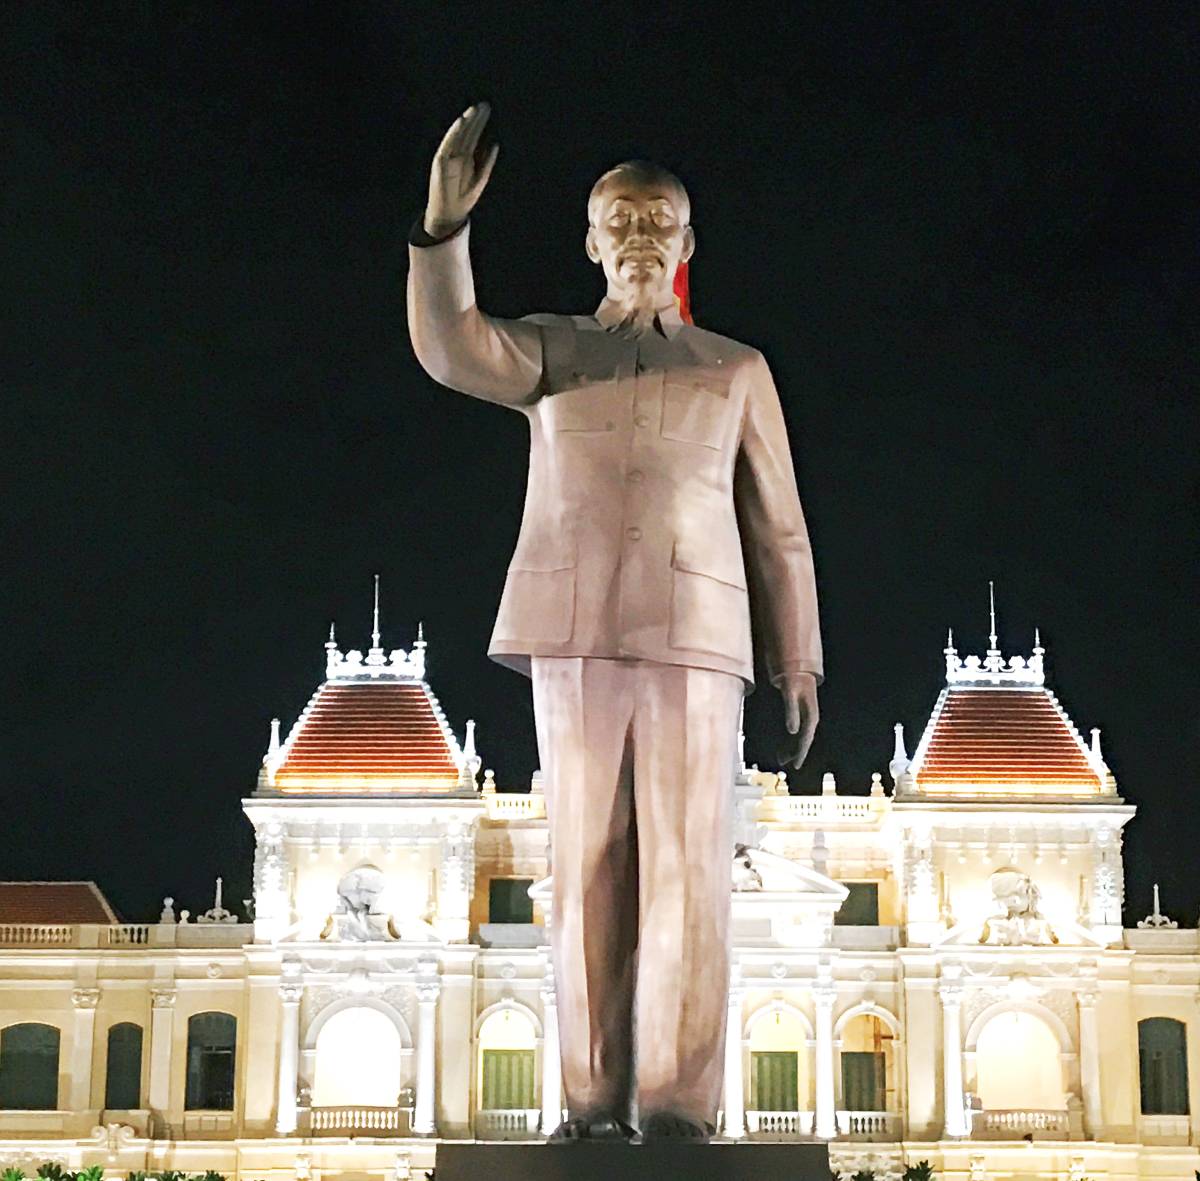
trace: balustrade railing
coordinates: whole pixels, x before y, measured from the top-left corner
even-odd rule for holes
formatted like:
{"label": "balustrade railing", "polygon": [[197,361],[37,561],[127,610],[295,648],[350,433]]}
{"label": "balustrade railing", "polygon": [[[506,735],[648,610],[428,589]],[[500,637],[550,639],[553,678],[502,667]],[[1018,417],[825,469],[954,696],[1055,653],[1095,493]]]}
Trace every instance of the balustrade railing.
{"label": "balustrade railing", "polygon": [[835,1112],[838,1135],[850,1139],[873,1140],[895,1140],[899,1138],[900,1128],[900,1117],[898,1113],[882,1111],[853,1111],[846,1110]]}
{"label": "balustrade railing", "polygon": [[544,794],[536,793],[498,793],[483,795],[488,820],[505,820],[544,819],[546,815]]}
{"label": "balustrade railing", "polygon": [[106,941],[109,946],[143,946],[150,943],[151,924],[121,924],[107,928]]}
{"label": "balustrade railing", "polygon": [[540,1109],[485,1109],[477,1112],[475,1118],[475,1139],[484,1140],[531,1139],[539,1134]]}
{"label": "balustrade railing", "polygon": [[0,925],[0,946],[33,946],[38,947],[73,946],[77,939],[77,928],[70,924],[46,924],[9,923]]}
{"label": "balustrade railing", "polygon": [[1070,1131],[1069,1113],[1065,1110],[986,1110],[977,1114],[975,1121],[976,1129],[982,1122],[982,1134],[990,1138],[1019,1139],[1031,1133],[1058,1135],[1066,1139]]}
{"label": "balustrade railing", "polygon": [[805,1137],[812,1135],[813,1119],[813,1112],[762,1111],[746,1110],[746,1128],[750,1135],[763,1139],[791,1139]]}
{"label": "balustrade railing", "polygon": [[313,1107],[310,1112],[310,1127],[313,1135],[326,1134],[406,1135],[409,1131],[409,1112],[408,1108],[359,1106],[333,1106],[329,1107]]}

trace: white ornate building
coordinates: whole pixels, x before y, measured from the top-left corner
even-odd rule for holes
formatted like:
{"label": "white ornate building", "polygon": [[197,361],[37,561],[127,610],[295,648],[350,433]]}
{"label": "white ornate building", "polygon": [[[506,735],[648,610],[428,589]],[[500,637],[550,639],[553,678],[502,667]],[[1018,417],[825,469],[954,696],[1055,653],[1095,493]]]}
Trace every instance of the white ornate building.
{"label": "white ornate building", "polygon": [[[499,792],[476,753],[472,723],[458,742],[426,679],[426,644],[387,653],[380,644],[377,614],[371,648],[342,653],[330,632],[323,681],[285,737],[277,724],[245,814],[256,832],[253,923],[240,922],[220,904],[191,922],[167,900],[158,923],[121,924],[91,884],[0,884],[0,1166],[58,1161],[114,1170],[213,1169],[234,1178],[402,1178],[432,1164],[437,1138],[527,1138],[558,1123],[561,1105],[553,983],[544,932],[548,836],[539,776],[529,792]],[[828,775],[821,795],[790,796],[780,775],[731,767],[739,849],[731,854],[735,939],[722,1135],[733,1140],[827,1138],[837,1172],[895,1177],[905,1161],[927,1159],[947,1179],[1190,1177],[1200,1165],[1191,1108],[1200,1104],[1200,952],[1196,933],[1156,916],[1132,929],[1122,927],[1122,830],[1135,811],[1119,797],[1095,732],[1085,741],[1043,681],[1043,648],[1004,660],[994,634],[984,659],[945,649],[946,683],[910,758],[897,726],[888,785],[876,774],[867,794],[841,795]]]}

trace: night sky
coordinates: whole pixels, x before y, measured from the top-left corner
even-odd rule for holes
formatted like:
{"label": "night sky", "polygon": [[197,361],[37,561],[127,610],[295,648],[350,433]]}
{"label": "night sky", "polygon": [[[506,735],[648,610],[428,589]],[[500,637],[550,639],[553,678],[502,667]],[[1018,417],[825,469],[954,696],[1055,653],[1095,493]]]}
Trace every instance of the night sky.
{"label": "night sky", "polygon": [[[487,640],[519,521],[528,444],[522,416],[441,390],[416,365],[404,321],[405,235],[423,205],[429,161],[444,128],[469,101],[491,100],[502,154],[472,231],[480,304],[497,314],[592,311],[603,285],[583,253],[586,191],[603,168],[636,155],[674,168],[690,187],[698,244],[691,280],[697,323],[762,349],[781,389],[817,559],[828,669],[817,745],[792,789],[815,792],[825,769],[857,793],[888,763],[895,720],[916,740],[942,683],[946,625],[964,652],[986,648],[988,578],[996,579],[1002,648],[1027,654],[1040,624],[1052,686],[1082,731],[1098,724],[1122,794],[1141,809],[1127,834],[1128,922],[1145,915],[1156,879],[1170,914],[1193,925],[1200,905],[1197,565],[1200,8],[1194,4],[653,4],[40,4],[5,6],[0,215],[0,433],[5,451],[0,878],[96,878],[127,919],[152,919],[165,893],[200,911],[223,873],[231,900],[248,895],[253,841],[239,801],[252,790],[273,714],[289,726],[321,678],[329,620],[346,647],[369,644],[371,574],[383,574],[384,645],[407,647],[424,619],[431,681],[456,729],[477,718],[481,753],[502,786],[525,788],[536,763],[528,682],[486,660]],[[767,687],[748,703],[748,759],[772,764],[780,703]]]}

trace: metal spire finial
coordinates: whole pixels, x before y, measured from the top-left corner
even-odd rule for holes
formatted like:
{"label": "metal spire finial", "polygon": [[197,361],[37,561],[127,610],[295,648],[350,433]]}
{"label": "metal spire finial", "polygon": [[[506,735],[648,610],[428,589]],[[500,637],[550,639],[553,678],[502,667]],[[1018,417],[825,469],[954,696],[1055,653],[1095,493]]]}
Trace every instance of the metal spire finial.
{"label": "metal spire finial", "polygon": [[379,612],[380,590],[380,574],[374,574],[374,593],[372,645],[368,652],[365,664],[372,666],[378,666],[386,664],[387,657],[380,643]]}
{"label": "metal spire finial", "polygon": [[989,636],[991,649],[995,649],[997,641],[994,586],[994,581],[989,580],[990,622],[990,632]]}
{"label": "metal spire finial", "polygon": [[989,645],[983,667],[994,674],[1002,670],[1004,662],[997,644],[994,582],[989,579],[989,614],[990,622]]}

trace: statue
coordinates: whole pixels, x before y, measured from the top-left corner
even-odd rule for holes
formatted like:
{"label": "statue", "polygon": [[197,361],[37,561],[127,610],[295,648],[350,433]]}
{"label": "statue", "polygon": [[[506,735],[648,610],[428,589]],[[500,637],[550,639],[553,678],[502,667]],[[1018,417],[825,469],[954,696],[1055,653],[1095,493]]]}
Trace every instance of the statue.
{"label": "statue", "polygon": [[320,935],[322,941],[333,938],[345,942],[366,942],[399,938],[392,917],[377,911],[376,906],[385,886],[384,876],[376,866],[363,864],[343,875],[337,886],[337,902]]}
{"label": "statue", "polygon": [[1014,867],[1005,867],[992,872],[990,882],[993,897],[1002,913],[985,921],[980,937],[980,943],[1008,946],[1058,944],[1058,937],[1039,910],[1040,890],[1028,875]]}
{"label": "statue", "polygon": [[593,316],[536,314],[512,321],[490,317],[475,305],[467,219],[488,182],[499,150],[481,146],[490,108],[478,103],[454,122],[434,157],[425,216],[410,238],[409,327],[416,355],[431,377],[452,389],[511,408],[529,420],[531,452],[524,516],[489,649],[491,657],[530,676],[555,861],[551,928],[567,1117],[551,1141],[629,1138],[635,1101],[642,1139],[706,1140],[713,1134],[722,1088],[730,946],[733,784],[741,700],[753,681],[751,614],[772,685],[782,694],[791,764],[801,764],[815,731],[822,662],[812,559],[780,403],[766,362],[758,351],[685,322],[672,294],[675,273],[695,249],[688,194],[676,176],[645,161],[622,164],[601,176],[587,202],[586,253],[604,272],[607,294]]}

